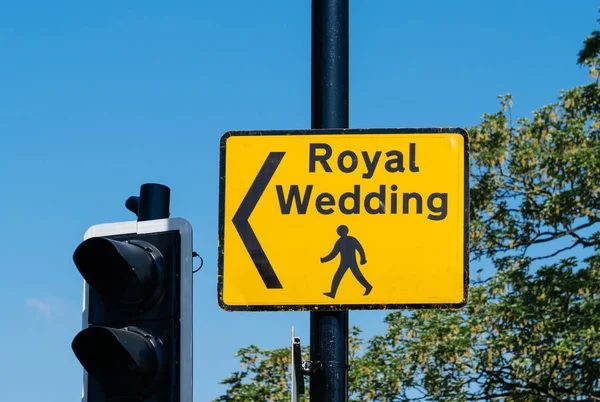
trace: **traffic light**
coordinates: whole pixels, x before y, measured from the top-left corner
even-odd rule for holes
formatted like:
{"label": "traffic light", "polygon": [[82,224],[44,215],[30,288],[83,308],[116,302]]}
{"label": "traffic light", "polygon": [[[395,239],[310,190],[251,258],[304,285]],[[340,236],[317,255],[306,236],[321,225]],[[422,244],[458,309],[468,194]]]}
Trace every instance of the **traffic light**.
{"label": "traffic light", "polygon": [[127,401],[160,402],[187,402],[192,400],[192,234],[190,223],[180,218],[95,225],[91,227],[74,253],[73,260],[84,280],[83,330],[76,335],[72,343],[72,349],[85,370],[83,396],[83,402]]}

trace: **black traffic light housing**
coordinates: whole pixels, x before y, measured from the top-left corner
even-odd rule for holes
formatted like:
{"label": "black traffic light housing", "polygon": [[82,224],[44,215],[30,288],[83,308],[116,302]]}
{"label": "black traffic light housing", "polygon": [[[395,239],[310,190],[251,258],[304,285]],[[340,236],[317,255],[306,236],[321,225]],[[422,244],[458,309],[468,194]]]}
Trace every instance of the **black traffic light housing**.
{"label": "black traffic light housing", "polygon": [[191,400],[192,390],[192,264],[192,228],[186,220],[176,218],[137,222],[126,222],[94,226],[87,231],[85,241],[78,246],[73,256],[75,264],[85,281],[83,330],[73,339],[72,349],[86,371],[84,378],[84,402],[125,401],[164,402],[177,402]]}
{"label": "black traffic light housing", "polygon": [[[105,310],[110,313],[121,312],[131,314],[140,314],[152,309],[165,294],[174,291],[166,286],[166,274],[174,275],[178,269],[176,256],[169,256],[169,262],[165,261],[163,254],[152,242],[140,240],[140,236],[125,236],[121,238],[111,239],[104,237],[86,239],[76,250],[73,257],[76,266],[86,281],[102,300]],[[146,240],[163,243],[161,247],[171,253],[179,247],[176,243],[166,244],[163,238],[166,234],[154,235],[154,239],[147,238]],[[169,282],[174,282],[174,278],[169,278]]]}

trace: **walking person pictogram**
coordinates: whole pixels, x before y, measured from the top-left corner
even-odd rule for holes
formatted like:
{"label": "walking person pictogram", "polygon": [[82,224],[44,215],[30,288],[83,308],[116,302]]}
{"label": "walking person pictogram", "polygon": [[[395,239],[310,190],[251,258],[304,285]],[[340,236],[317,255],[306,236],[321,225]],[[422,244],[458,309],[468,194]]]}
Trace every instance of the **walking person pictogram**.
{"label": "walking person pictogram", "polygon": [[331,252],[327,256],[320,258],[321,264],[330,261],[340,254],[340,264],[334,276],[332,283],[331,290],[323,294],[334,299],[341,280],[349,268],[355,277],[365,288],[364,296],[368,295],[371,291],[373,287],[364,277],[358,266],[356,255],[357,251],[361,257],[360,264],[363,265],[367,263],[364,249],[358,240],[352,236],[348,236],[348,227],[342,224],[337,228],[337,232],[340,237],[336,242]]}

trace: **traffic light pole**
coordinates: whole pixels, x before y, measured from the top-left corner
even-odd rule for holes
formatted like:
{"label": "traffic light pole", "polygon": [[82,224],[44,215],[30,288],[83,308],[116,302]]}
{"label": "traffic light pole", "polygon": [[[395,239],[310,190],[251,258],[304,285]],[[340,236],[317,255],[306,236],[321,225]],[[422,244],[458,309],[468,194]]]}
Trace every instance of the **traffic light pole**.
{"label": "traffic light pole", "polygon": [[170,188],[161,184],[147,183],[141,186],[140,192],[140,196],[131,196],[126,202],[126,207],[138,216],[138,221],[144,221],[160,219],[165,219],[169,217],[170,197]]}
{"label": "traffic light pole", "polygon": [[169,187],[160,184],[148,183],[141,186],[138,210],[138,221],[143,221],[169,218],[170,195],[170,191]]}
{"label": "traffic light pole", "polygon": [[[312,128],[349,128],[349,7],[348,0],[312,0]],[[346,402],[348,398],[348,311],[334,311],[324,312],[316,311],[310,313],[310,359],[316,366],[310,382],[310,402]]]}

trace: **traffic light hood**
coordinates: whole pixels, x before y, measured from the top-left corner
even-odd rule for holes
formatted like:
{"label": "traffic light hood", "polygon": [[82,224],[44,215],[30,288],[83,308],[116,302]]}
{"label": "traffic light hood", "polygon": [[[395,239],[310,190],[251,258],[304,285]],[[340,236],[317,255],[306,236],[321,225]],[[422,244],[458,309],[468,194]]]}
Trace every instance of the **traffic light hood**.
{"label": "traffic light hood", "polygon": [[72,343],[72,348],[77,358],[85,369],[101,386],[106,395],[117,400],[139,399],[152,392],[153,387],[159,380],[164,368],[164,353],[159,340],[135,327],[127,327],[119,329],[98,326],[85,329],[76,336]]}
{"label": "traffic light hood", "polygon": [[100,296],[108,311],[122,310],[140,312],[152,307],[161,298],[164,273],[164,264],[163,257],[159,250],[151,244],[140,240],[132,240],[123,242],[101,237],[95,237],[86,240],[78,246],[74,253],[73,258],[77,268],[85,280]]}

